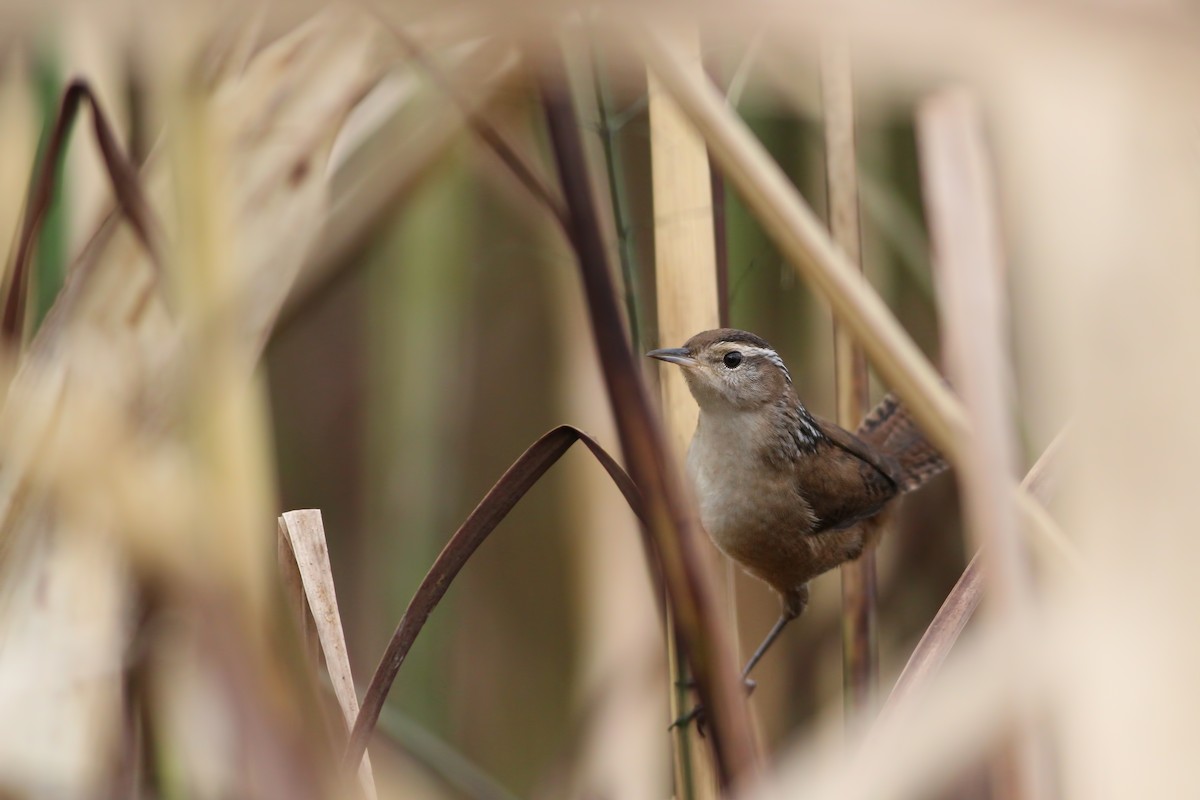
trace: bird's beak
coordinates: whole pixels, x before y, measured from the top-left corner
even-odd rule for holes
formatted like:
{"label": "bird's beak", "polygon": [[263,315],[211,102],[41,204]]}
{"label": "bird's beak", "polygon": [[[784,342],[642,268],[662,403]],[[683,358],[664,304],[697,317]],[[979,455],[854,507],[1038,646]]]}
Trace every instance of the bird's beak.
{"label": "bird's beak", "polygon": [[665,348],[651,351],[646,354],[649,357],[676,364],[685,367],[693,367],[698,366],[699,362],[692,358],[688,349],[684,348]]}

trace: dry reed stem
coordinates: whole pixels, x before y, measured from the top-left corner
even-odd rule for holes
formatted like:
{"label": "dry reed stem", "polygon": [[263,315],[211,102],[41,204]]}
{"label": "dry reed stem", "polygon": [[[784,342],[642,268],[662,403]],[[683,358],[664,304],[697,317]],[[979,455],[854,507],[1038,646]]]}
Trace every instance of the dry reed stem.
{"label": "dry reed stem", "polygon": [[[279,525],[290,548],[303,589],[310,618],[314,626],[334,692],[348,730],[354,724],[359,712],[359,705],[347,650],[341,615],[338,606],[321,514],[319,510],[310,509],[285,512],[279,519]],[[357,772],[359,782],[366,800],[375,800],[378,796],[369,754],[365,754]]]}
{"label": "dry reed stem", "polygon": [[[833,239],[846,254],[848,260],[862,271],[861,241],[853,83],[849,49],[844,41],[830,38],[823,43],[820,68],[830,231]],[[846,709],[851,716],[869,711],[874,704],[878,686],[878,662],[876,632],[876,582],[874,549],[869,549],[857,559],[841,566],[843,679]],[[870,401],[866,359],[861,349],[835,320],[834,333],[837,408],[837,422],[846,430],[855,430],[866,413]]]}
{"label": "dry reed stem", "polygon": [[576,254],[589,310],[593,338],[598,350],[624,453],[632,474],[645,499],[647,529],[660,558],[669,602],[700,696],[713,722],[710,742],[716,757],[720,782],[728,788],[736,779],[747,780],[756,770],[759,763],[741,681],[725,633],[724,609],[716,599],[702,553],[701,535],[690,514],[681,482],[629,347],[595,207],[574,108],[563,88],[567,85],[566,68],[559,53],[544,61],[547,77],[542,94],[554,154],[569,213],[569,237]]}
{"label": "dry reed stem", "polygon": [[[937,373],[877,295],[857,277],[852,266],[763,147],[706,81],[696,81],[676,47],[646,28],[629,28],[638,37],[647,62],[703,135],[727,179],[733,182],[764,228],[795,269],[825,297],[840,320],[854,333],[878,371],[910,408],[930,438],[953,464],[965,462],[973,434],[962,404],[946,389]],[[1014,485],[1019,505],[1039,535],[1038,540],[1072,563],[1076,557],[1075,548],[1041,506]]]}
{"label": "dry reed stem", "polygon": [[[660,346],[678,346],[696,333],[718,327],[717,259],[715,249],[711,179],[706,146],[669,96],[649,74],[648,93],[653,204],[658,333]],[[708,798],[716,794],[716,775],[694,726],[675,726],[672,738],[677,790],[684,798]],[[670,367],[659,370],[663,417],[677,463],[682,463],[697,425],[698,409],[680,370]],[[690,711],[690,694],[683,685],[687,671],[677,658],[673,624],[667,623],[672,683],[671,712],[674,719]],[[711,573],[725,578],[717,585],[730,620],[737,620],[734,586],[729,566],[712,547],[706,550]],[[703,76],[698,33],[692,30],[680,33],[681,48],[686,51],[690,70]],[[731,633],[737,650],[736,623]]]}

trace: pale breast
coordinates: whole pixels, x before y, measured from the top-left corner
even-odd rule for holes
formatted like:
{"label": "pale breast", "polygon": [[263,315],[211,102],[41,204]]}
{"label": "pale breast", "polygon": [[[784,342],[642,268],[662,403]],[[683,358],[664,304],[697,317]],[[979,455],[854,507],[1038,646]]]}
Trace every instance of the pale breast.
{"label": "pale breast", "polygon": [[719,548],[741,562],[752,565],[769,557],[778,558],[779,538],[800,538],[812,524],[806,505],[797,492],[791,472],[777,471],[763,459],[762,448],[769,445],[769,431],[762,431],[758,415],[732,413],[717,415],[704,413],[688,453],[688,470],[693,482],[702,524]]}

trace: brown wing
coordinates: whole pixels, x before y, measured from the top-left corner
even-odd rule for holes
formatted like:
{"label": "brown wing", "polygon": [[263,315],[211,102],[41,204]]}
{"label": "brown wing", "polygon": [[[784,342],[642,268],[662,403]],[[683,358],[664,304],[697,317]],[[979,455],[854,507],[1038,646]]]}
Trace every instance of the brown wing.
{"label": "brown wing", "polygon": [[898,493],[900,470],[890,458],[833,423],[816,419],[824,438],[818,445],[818,452],[812,457],[800,459],[796,466],[796,478],[800,492],[811,507],[817,520],[816,532],[845,528],[874,515]]}

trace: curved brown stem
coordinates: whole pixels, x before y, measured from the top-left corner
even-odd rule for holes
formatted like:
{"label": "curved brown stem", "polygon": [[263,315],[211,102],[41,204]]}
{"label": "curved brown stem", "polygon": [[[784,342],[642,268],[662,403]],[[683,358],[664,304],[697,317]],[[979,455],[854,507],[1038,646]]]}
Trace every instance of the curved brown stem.
{"label": "curved brown stem", "polygon": [[82,102],[86,100],[91,105],[94,134],[118,203],[140,241],[147,250],[155,267],[161,269],[161,234],[150,206],[141,188],[136,169],[118,142],[106,115],[89,85],[83,79],[75,79],[65,89],[55,123],[36,170],[26,213],[23,220],[2,318],[0,322],[0,338],[10,343],[17,342],[24,313],[29,270],[34,244],[51,205],[56,168],[68,134]]}
{"label": "curved brown stem", "polygon": [[[637,487],[613,457],[591,437],[568,424],[549,431],[532,444],[509,468],[489,491],[450,539],[419,586],[398,625],[375,672],[350,735],[343,763],[344,768],[351,771],[357,768],[395,678],[407,655],[429,616],[439,603],[457,574],[477,549],[524,495],[575,442],[582,442],[606,471],[637,516],[642,520],[642,499]],[[654,567],[658,562],[651,552],[648,562]]]}

